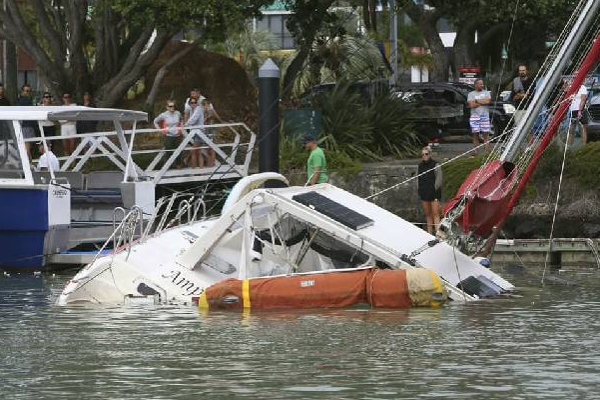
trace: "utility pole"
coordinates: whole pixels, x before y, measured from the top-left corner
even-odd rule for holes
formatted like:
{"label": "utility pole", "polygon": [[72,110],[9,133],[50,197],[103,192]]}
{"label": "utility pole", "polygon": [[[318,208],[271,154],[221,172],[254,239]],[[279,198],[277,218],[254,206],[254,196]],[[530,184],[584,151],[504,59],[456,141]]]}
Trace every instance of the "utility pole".
{"label": "utility pole", "polygon": [[389,0],[390,18],[390,63],[392,70],[392,75],[390,78],[390,86],[396,86],[398,82],[398,38],[397,23],[397,19],[396,0]]}

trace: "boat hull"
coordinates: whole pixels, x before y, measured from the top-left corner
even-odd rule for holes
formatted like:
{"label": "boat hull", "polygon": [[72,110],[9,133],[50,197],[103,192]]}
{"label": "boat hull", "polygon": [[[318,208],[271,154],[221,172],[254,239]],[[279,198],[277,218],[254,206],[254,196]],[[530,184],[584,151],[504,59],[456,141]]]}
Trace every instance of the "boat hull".
{"label": "boat hull", "polygon": [[0,268],[9,271],[26,272],[40,270],[44,268],[50,254],[63,250],[68,240],[68,227],[62,214],[69,214],[68,199],[68,191],[61,189],[57,190],[54,185],[36,186],[17,188],[1,188],[0,193],[0,202],[4,207],[0,208]]}

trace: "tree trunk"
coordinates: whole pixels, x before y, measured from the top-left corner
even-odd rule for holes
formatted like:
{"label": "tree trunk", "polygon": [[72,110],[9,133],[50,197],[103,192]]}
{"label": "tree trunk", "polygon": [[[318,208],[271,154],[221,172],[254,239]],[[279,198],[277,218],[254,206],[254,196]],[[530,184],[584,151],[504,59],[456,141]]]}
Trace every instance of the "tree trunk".
{"label": "tree trunk", "polygon": [[19,92],[18,83],[18,74],[16,46],[8,40],[4,40],[5,50],[4,59],[5,88],[7,97],[11,102],[11,104],[16,104],[16,100]]}
{"label": "tree trunk", "polygon": [[283,82],[283,89],[281,94],[282,100],[289,100],[291,96],[293,90],[293,86],[296,78],[298,74],[302,69],[305,61],[309,54],[309,49],[305,46],[300,48],[300,49],[292,61],[287,68],[284,75]]}
{"label": "tree trunk", "polygon": [[369,12],[372,30],[373,32],[377,32],[377,0],[369,0]]}
{"label": "tree trunk", "polygon": [[186,46],[175,54],[158,70],[148,96],[144,104],[144,108],[148,113],[151,120],[154,116],[154,106],[162,81],[168,72],[169,69],[180,60],[189,54],[198,47],[199,41],[195,41],[194,43]]}
{"label": "tree trunk", "polygon": [[476,63],[474,49],[474,41],[475,25],[466,21],[462,23],[458,29],[457,34],[452,51],[452,70],[455,77],[458,77],[459,68],[475,66]]}
{"label": "tree trunk", "polygon": [[363,10],[362,14],[363,18],[363,22],[367,31],[371,31],[372,27],[371,26],[370,11],[369,4],[369,0],[363,0]]}
{"label": "tree trunk", "polygon": [[407,14],[420,28],[434,59],[434,65],[431,77],[431,80],[435,82],[443,82],[448,80],[448,74],[450,62],[449,55],[445,48],[437,30],[437,23],[441,16],[439,10],[429,10],[425,11],[414,3],[412,0],[408,0],[403,3],[403,9]]}
{"label": "tree trunk", "polygon": [[428,22],[420,23],[424,36],[434,59],[434,65],[431,77],[431,81],[438,82],[443,82],[448,81],[450,60],[449,55],[445,48],[437,30],[435,27],[435,22],[426,21]]}

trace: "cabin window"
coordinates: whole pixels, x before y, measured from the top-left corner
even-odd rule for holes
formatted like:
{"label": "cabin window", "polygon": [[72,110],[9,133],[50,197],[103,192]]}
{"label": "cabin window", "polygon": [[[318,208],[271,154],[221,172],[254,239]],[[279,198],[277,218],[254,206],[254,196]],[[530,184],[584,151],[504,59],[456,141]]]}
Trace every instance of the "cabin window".
{"label": "cabin window", "polygon": [[24,179],[23,167],[21,158],[12,121],[0,121],[0,179]]}
{"label": "cabin window", "polygon": [[361,249],[356,248],[348,244],[340,238],[336,238],[320,229],[316,226],[306,222],[301,221],[288,214],[283,214],[278,222],[273,225],[272,229],[267,229],[255,230],[255,237],[260,240],[254,244],[254,251],[262,252],[263,245],[272,246],[284,246],[290,248],[300,249],[296,255],[294,262],[298,264],[307,252],[313,252],[329,260],[333,268],[353,268],[367,263],[371,258],[368,254]]}

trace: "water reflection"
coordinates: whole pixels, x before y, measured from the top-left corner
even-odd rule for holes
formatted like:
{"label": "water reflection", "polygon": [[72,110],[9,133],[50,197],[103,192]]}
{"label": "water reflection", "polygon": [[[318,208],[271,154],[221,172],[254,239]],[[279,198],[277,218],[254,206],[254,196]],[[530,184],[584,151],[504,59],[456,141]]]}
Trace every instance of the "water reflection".
{"label": "water reflection", "polygon": [[52,304],[70,275],[16,276],[0,278],[0,364],[0,398],[21,399],[62,399],[99,398],[164,399],[201,397],[214,398],[342,399],[451,398],[534,398],[545,399],[590,398],[599,384],[600,353],[596,345],[599,275],[594,269],[560,274],[557,279],[543,286],[537,273],[522,274],[515,283],[520,287],[520,296],[468,305],[453,304],[437,309],[385,310],[353,309],[240,313],[216,312],[200,313],[195,308],[154,305],[123,307],[56,307]]}

